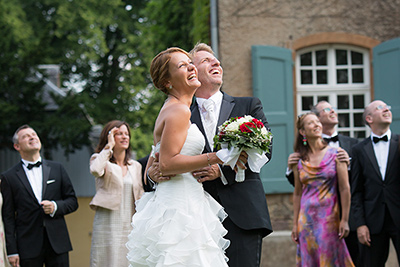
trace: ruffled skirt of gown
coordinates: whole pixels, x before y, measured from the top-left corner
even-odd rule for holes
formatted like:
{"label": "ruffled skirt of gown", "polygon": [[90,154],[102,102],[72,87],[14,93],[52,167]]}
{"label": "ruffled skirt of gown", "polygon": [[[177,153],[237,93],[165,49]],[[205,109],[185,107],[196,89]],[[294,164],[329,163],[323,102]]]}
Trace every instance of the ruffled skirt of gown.
{"label": "ruffled skirt of gown", "polygon": [[136,203],[136,212],[132,219],[133,229],[128,238],[127,246],[129,251],[127,257],[132,266],[191,266],[211,267],[228,266],[226,262],[225,250],[231,242],[223,237],[228,232],[221,223],[227,216],[221,205],[209,195],[190,173],[174,176],[171,180],[160,183],[154,192],[145,193]]}

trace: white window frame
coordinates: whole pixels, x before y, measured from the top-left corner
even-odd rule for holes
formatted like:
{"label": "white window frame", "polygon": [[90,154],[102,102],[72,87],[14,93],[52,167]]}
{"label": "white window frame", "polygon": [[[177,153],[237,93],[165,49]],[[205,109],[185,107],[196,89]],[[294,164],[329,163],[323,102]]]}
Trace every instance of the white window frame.
{"label": "white window frame", "polygon": [[[352,97],[354,95],[364,95],[364,105],[368,104],[370,100],[371,85],[370,84],[370,65],[369,50],[358,47],[349,45],[335,44],[331,44],[329,45],[318,45],[301,49],[296,52],[296,60],[295,64],[296,68],[296,84],[297,90],[296,94],[297,108],[297,114],[301,114],[308,111],[302,109],[302,97],[313,96],[313,104],[316,104],[319,96],[328,96],[328,102],[334,107],[338,107],[337,98],[338,95],[349,95],[349,109],[336,109],[337,113],[347,113],[350,115],[349,122],[350,127],[336,127],[339,132],[349,132],[351,137],[354,137],[354,131],[365,131],[365,136],[369,135],[370,131],[367,126],[359,127],[354,126],[353,114],[362,112],[364,109],[354,109]],[[337,49],[348,50],[358,52],[363,55],[363,65],[350,65],[350,57],[347,65],[336,65],[336,57],[335,50]],[[316,66],[315,59],[315,51],[319,50],[327,50],[327,66]],[[301,78],[300,74],[302,69],[309,69],[313,71],[313,84],[301,84]],[[336,83],[336,69],[348,68],[348,78],[349,83]],[[351,69],[355,67],[358,68],[363,68],[363,83],[351,83],[352,79],[352,74]],[[316,69],[327,69],[327,84],[316,84]],[[312,66],[300,66],[300,55],[308,52],[312,52]],[[348,53],[348,58],[352,54]]]}

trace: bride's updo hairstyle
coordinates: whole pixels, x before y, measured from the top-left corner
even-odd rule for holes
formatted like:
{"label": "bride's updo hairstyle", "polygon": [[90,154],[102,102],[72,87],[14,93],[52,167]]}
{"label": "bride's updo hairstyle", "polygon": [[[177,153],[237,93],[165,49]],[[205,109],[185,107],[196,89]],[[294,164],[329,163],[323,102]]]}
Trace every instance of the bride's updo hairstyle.
{"label": "bride's updo hairstyle", "polygon": [[171,47],[161,52],[153,58],[150,68],[150,74],[153,81],[154,86],[160,90],[164,93],[168,95],[169,91],[166,85],[170,77],[169,68],[169,64],[172,54],[177,52],[182,53],[186,55],[190,58],[192,57],[184,50],[180,48],[176,47]]}

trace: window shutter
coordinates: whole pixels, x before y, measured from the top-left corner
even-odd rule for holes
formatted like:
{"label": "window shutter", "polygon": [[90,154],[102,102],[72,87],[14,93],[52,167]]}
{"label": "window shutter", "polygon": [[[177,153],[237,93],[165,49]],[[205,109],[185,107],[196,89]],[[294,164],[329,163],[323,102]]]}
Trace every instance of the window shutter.
{"label": "window shutter", "polygon": [[373,48],[373,60],[374,82],[374,99],[383,101],[392,107],[393,121],[391,127],[392,132],[399,134],[400,132],[400,38],[396,38],[382,43],[379,45]]}
{"label": "window shutter", "polygon": [[292,54],[291,50],[279,47],[267,46],[252,46],[252,63],[253,85],[253,94],[261,100],[263,104],[264,111],[274,137],[273,139],[272,160],[263,167],[260,174],[263,184],[266,193],[277,193],[292,192],[293,188],[286,179],[285,175],[288,155],[293,151],[294,130],[293,113],[294,115],[293,94],[293,69]]}

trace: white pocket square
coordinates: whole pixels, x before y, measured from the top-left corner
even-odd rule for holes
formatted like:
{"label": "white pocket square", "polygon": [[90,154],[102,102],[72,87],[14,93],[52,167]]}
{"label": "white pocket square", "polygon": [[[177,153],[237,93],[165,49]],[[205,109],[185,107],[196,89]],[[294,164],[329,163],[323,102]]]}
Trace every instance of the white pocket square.
{"label": "white pocket square", "polygon": [[54,183],[56,181],[54,180],[48,180],[47,183],[48,184]]}

